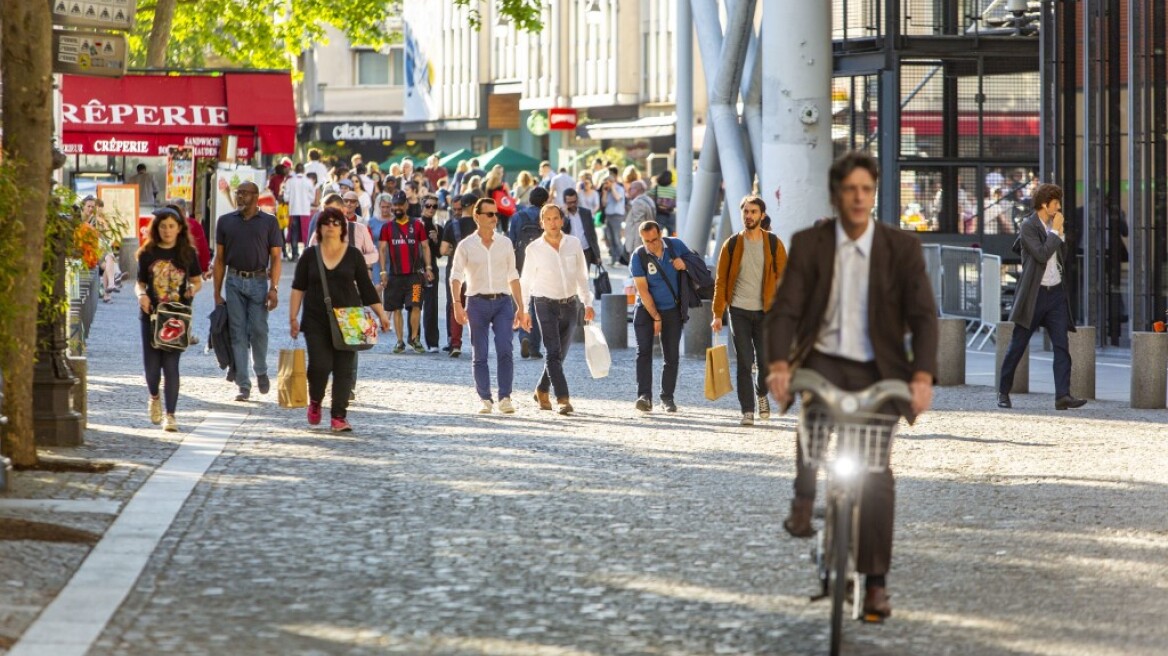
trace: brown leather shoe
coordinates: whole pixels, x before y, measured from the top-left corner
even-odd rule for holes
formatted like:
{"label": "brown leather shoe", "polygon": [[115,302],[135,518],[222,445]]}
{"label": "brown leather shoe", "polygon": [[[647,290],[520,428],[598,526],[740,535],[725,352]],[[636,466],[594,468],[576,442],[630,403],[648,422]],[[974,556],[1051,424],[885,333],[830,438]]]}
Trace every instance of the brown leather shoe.
{"label": "brown leather shoe", "polygon": [[552,410],[553,407],[550,401],[550,397],[548,392],[543,392],[536,390],[532,398],[538,403],[540,410]]}
{"label": "brown leather shoe", "polygon": [[882,586],[870,586],[866,588],[864,601],[863,612],[865,621],[879,621],[891,616],[892,612],[888,596],[886,592],[886,588]]}
{"label": "brown leather shoe", "polygon": [[788,518],[784,520],[783,527],[792,537],[801,538],[811,538],[815,533],[811,523],[813,508],[813,500],[796,497],[791,503],[791,510]]}
{"label": "brown leather shoe", "polygon": [[557,398],[558,413],[562,415],[569,415],[575,412],[568,397]]}

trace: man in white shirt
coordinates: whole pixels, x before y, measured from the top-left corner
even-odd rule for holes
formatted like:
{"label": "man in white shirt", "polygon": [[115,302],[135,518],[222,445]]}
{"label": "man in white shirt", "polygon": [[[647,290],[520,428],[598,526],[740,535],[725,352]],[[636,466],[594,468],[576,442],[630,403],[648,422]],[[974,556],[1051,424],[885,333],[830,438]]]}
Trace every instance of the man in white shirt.
{"label": "man in white shirt", "polygon": [[[548,391],[554,387],[559,415],[574,413],[562,365],[577,321],[580,305],[584,306],[585,322],[594,319],[593,299],[588,282],[587,263],[580,240],[563,232],[564,214],[558,206],[548,203],[540,210],[540,224],[544,231],[542,237],[527,246],[520,287],[524,291],[523,306],[527,307],[528,301],[532,301],[535,320],[539,322],[546,353],[545,366],[533,396],[542,410],[552,410]],[[525,323],[528,330],[532,319],[530,315]]]}
{"label": "man in white shirt", "polygon": [[310,148],[308,152],[309,161],[304,167],[304,173],[315,173],[319,184],[329,179],[329,169],[321,160],[322,155],[319,149],[314,148]]}
{"label": "man in white shirt", "polygon": [[305,174],[305,165],[297,164],[294,170],[294,174],[285,181],[285,189],[284,194],[289,206],[290,221],[288,229],[287,240],[291,248],[291,253],[293,261],[297,260],[299,255],[299,246],[303,232],[302,228],[309,220],[312,213],[312,204],[315,198],[315,187]]}
{"label": "man in white shirt", "polygon": [[[496,355],[500,411],[508,415],[515,412],[511,397],[514,376],[512,331],[521,324],[530,325],[522,304],[522,295],[513,246],[508,237],[495,233],[498,217],[497,206],[492,199],[483,198],[474,205],[475,233],[458,244],[451,269],[450,288],[455,317],[459,324],[470,327],[472,347],[472,368],[476,389],[481,401],[480,415],[493,412],[489,367],[487,361],[490,335],[488,329],[493,332]],[[466,287],[466,308],[461,301],[464,283]]]}
{"label": "man in white shirt", "polygon": [[564,206],[564,190],[575,188],[575,180],[567,171],[566,167],[561,167],[556,175],[551,179],[549,192],[551,191],[557,205]]}

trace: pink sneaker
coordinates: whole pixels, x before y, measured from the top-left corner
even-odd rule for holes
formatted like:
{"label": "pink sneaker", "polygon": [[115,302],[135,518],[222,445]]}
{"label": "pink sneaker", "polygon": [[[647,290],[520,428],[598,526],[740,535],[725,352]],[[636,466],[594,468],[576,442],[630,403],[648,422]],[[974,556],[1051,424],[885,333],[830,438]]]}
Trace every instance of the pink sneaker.
{"label": "pink sneaker", "polygon": [[322,412],[321,403],[319,402],[310,401],[307,410],[307,420],[310,425],[320,425],[322,418]]}
{"label": "pink sneaker", "polygon": [[352,428],[348,421],[344,418],[337,418],[335,417],[331,419],[331,430],[334,432],[351,432]]}

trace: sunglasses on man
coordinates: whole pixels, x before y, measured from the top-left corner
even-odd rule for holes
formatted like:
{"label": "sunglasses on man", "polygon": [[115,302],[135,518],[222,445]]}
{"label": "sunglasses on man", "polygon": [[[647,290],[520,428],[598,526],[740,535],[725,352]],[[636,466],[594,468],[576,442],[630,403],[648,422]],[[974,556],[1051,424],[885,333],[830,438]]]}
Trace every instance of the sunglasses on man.
{"label": "sunglasses on man", "polygon": [[437,209],[439,205],[432,203],[427,203],[422,206],[426,209]]}
{"label": "sunglasses on man", "polygon": [[495,217],[497,216],[497,212],[484,212],[477,214],[480,216],[491,217]]}

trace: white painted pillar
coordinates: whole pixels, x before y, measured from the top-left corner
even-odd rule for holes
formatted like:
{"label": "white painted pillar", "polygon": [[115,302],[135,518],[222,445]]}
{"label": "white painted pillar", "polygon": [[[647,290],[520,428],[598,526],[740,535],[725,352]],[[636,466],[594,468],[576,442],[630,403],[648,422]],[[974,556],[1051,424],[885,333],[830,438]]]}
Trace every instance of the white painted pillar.
{"label": "white painted pillar", "polygon": [[787,245],[794,232],[812,225],[818,218],[832,215],[828,187],[828,173],[833,157],[831,134],[831,85],[832,75],[831,2],[792,2],[788,0],[765,0],[762,24],[762,61],[773,63],[762,72],[763,133],[762,154],[765,165],[761,170],[760,189],[773,222],[773,229]]}
{"label": "white painted pillar", "polygon": [[693,18],[689,0],[677,0],[676,5],[676,24],[675,37],[677,66],[676,71],[676,109],[677,113],[676,134],[677,205],[676,211],[679,235],[684,233],[693,185],[693,169],[695,160],[693,154],[694,96]]}

